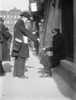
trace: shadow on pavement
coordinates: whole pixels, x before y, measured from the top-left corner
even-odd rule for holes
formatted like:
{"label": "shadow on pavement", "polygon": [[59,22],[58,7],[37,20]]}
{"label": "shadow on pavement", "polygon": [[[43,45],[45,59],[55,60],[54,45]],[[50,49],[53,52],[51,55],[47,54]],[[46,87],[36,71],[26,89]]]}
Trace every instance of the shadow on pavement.
{"label": "shadow on pavement", "polygon": [[[70,100],[74,100],[75,91],[71,88],[69,84],[62,78],[60,74],[57,73],[59,73],[63,74],[62,71],[61,73],[59,69],[58,71],[59,67],[58,69],[57,67],[57,72],[54,72],[53,75],[54,76],[52,76],[56,83],[59,90],[62,94],[63,95],[68,98],[70,98]],[[66,76],[62,76],[65,77],[66,79]],[[75,100],[76,100],[76,99],[75,98]]]}

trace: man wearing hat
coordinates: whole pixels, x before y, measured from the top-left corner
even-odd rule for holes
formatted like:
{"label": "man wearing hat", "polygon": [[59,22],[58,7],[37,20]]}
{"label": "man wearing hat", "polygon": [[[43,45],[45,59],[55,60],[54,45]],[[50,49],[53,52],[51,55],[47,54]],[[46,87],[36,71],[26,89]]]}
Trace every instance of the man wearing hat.
{"label": "man wearing hat", "polygon": [[28,57],[29,51],[27,39],[27,37],[31,39],[32,41],[37,42],[38,42],[37,38],[27,29],[26,25],[27,21],[31,20],[30,19],[30,17],[29,13],[25,12],[24,12],[20,14],[20,18],[17,22],[14,27],[14,36],[13,47],[14,49],[15,41],[21,43],[20,49],[17,51],[16,52],[17,48],[14,50],[13,48],[12,52],[12,56],[15,57],[14,69],[13,74],[13,75],[18,77],[25,78],[24,71],[25,73],[25,62]]}
{"label": "man wearing hat", "polygon": [[[60,29],[56,28],[51,31],[52,33],[53,39],[52,43],[52,47],[44,48],[44,49],[46,52],[48,54],[47,52],[49,51],[54,53],[52,54],[54,55],[50,56],[50,60],[51,64],[48,68],[46,67],[48,66],[45,66],[45,70],[47,68],[47,72],[46,71],[44,71],[48,74],[44,76],[50,76],[51,72],[51,68],[54,68],[60,65],[60,60],[65,59],[65,43],[63,35],[60,33]],[[49,56],[50,55],[48,55],[48,56]]]}

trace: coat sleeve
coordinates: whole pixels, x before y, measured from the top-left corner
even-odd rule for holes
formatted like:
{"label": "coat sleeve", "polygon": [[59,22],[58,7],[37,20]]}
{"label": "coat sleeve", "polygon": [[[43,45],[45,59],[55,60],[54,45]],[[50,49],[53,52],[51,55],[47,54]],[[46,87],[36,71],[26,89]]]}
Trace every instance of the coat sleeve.
{"label": "coat sleeve", "polygon": [[22,33],[33,41],[36,42],[38,42],[36,37],[28,30],[26,29],[24,25],[21,25],[19,28]]}
{"label": "coat sleeve", "polygon": [[61,45],[62,44],[63,38],[61,37],[56,38],[53,42],[53,46],[45,49],[47,50],[45,51],[57,51]]}
{"label": "coat sleeve", "polygon": [[6,39],[12,39],[12,35],[8,32],[7,33],[4,29],[3,34]]}

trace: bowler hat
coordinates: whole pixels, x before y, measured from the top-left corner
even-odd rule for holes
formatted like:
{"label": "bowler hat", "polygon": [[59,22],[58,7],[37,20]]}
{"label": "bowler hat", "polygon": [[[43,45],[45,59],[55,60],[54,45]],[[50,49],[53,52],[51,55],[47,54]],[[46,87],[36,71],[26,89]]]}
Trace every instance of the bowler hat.
{"label": "bowler hat", "polygon": [[4,21],[0,16],[0,22],[4,22]]}
{"label": "bowler hat", "polygon": [[19,15],[27,18],[30,19],[30,16],[28,12],[24,12]]}

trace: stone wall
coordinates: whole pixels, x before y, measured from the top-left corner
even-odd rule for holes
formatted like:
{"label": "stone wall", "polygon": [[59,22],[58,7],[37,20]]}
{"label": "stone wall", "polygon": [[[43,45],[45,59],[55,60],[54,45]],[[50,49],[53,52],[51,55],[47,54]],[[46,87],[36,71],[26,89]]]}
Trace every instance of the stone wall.
{"label": "stone wall", "polygon": [[51,30],[55,28],[60,28],[61,26],[61,11],[58,7],[58,5],[60,1],[61,0],[56,0],[55,5],[54,7],[53,4],[53,0],[50,2],[50,5],[48,17],[47,25],[46,29],[45,42],[45,46],[52,46],[51,42],[52,44],[52,41]]}
{"label": "stone wall", "polygon": [[[67,83],[70,84],[75,90],[76,88],[76,0],[73,0],[73,3],[74,7],[73,5],[74,13],[74,62],[73,63],[69,61],[69,63],[67,60],[61,61],[61,66],[55,69],[65,80],[65,81],[69,82]],[[62,29],[61,24],[61,9],[59,9],[58,4],[60,3],[57,3],[61,0],[56,0],[55,5],[56,6],[52,6],[52,1],[53,1],[55,0],[51,0],[50,5],[48,17],[47,26],[44,28],[46,28],[45,41],[45,46],[52,46],[52,42],[51,29],[55,28],[59,28]]]}

